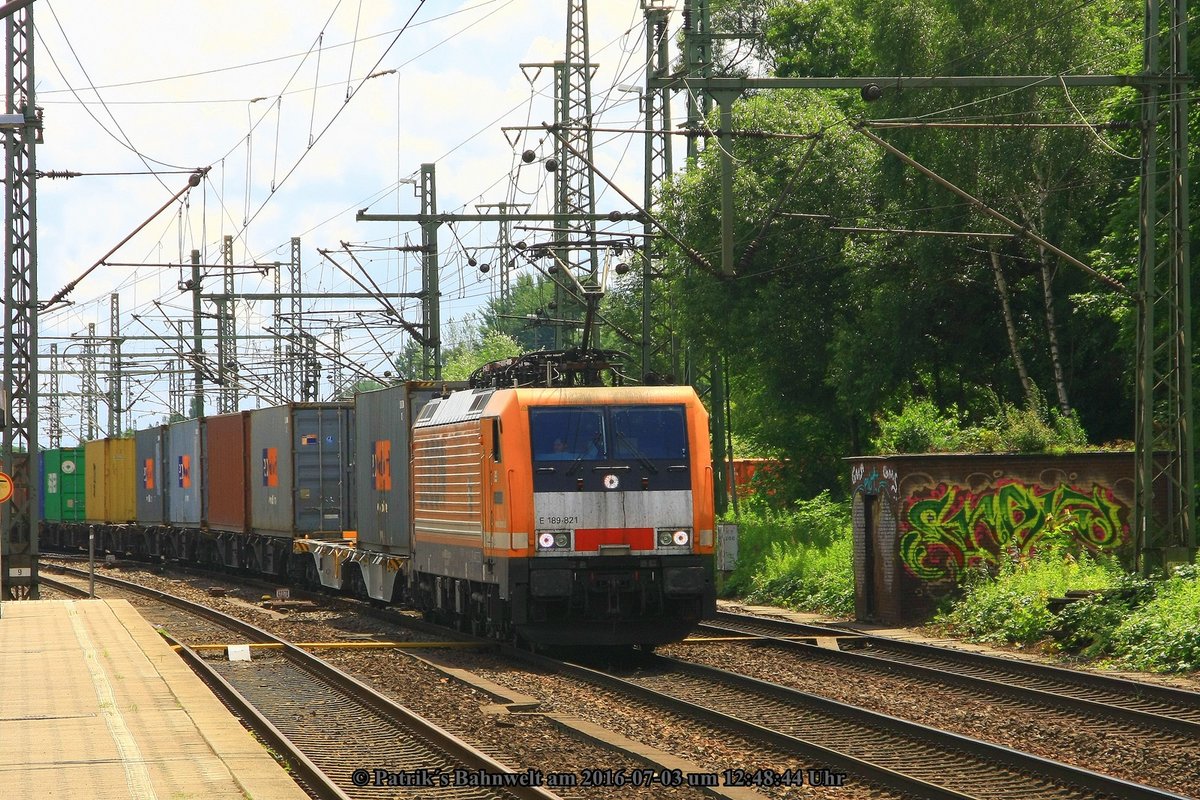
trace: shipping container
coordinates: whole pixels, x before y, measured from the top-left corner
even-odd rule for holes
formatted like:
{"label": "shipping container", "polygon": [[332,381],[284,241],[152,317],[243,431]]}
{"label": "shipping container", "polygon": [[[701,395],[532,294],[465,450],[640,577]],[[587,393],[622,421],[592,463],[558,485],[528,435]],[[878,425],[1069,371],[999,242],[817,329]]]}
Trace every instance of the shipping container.
{"label": "shipping container", "polygon": [[345,403],[289,404],[250,412],[250,468],[249,475],[252,527],[255,532],[266,535],[292,537],[312,535],[338,539],[353,526],[352,489],[353,406]]}
{"label": "shipping container", "polygon": [[204,510],[202,484],[200,419],[192,419],[171,424],[167,444],[167,484],[169,519],[174,527],[200,528],[204,518]]}
{"label": "shipping container", "polygon": [[77,522],[85,519],[85,460],[83,447],[47,450],[41,453],[41,477],[43,490],[40,502],[42,509],[42,519],[54,522]]}
{"label": "shipping container", "polygon": [[85,443],[85,521],[96,523],[125,523],[134,521],[136,517],[136,490],[138,482],[136,476],[136,446],[134,438],[110,438]]}
{"label": "shipping container", "polygon": [[380,390],[360,393],[355,398],[355,470],[357,490],[356,527],[360,546],[393,554],[406,555],[410,554],[411,500],[409,482],[412,421],[432,398],[443,395],[444,383],[410,382]]}
{"label": "shipping container", "polygon": [[207,513],[207,524],[212,529],[230,531],[247,531],[250,527],[248,514],[249,474],[258,474],[259,465],[257,461],[248,458],[248,439],[250,427],[250,411],[206,417],[202,427],[202,477]]}
{"label": "shipping container", "polygon": [[169,521],[169,500],[167,490],[167,448],[168,426],[162,425],[148,429],[136,431],[134,436],[137,486],[136,503],[137,521],[143,525],[163,525]]}

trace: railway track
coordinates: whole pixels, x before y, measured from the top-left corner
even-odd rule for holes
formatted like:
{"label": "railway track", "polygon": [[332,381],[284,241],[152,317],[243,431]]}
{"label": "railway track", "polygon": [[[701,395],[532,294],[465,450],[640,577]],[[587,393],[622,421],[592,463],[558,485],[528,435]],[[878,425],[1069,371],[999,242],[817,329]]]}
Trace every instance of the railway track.
{"label": "railway track", "polygon": [[[509,798],[552,800],[558,796],[538,786],[523,786],[521,782],[534,783],[537,776],[513,771],[476,748],[314,656],[245,621],[166,593],[108,576],[97,576],[97,582],[140,596],[158,599],[175,613],[181,612],[204,621],[202,637],[212,641],[244,641],[275,644],[279,655],[258,656],[248,663],[204,659],[184,645],[182,652],[203,677],[302,778],[302,782],[316,797],[348,799],[390,797],[399,792],[423,797],[462,800]],[[75,584],[51,578],[43,572],[42,579],[57,590],[86,595],[86,590]],[[67,573],[86,579],[86,573],[66,568]],[[223,629],[219,638],[211,638],[217,629]]]}
{"label": "railway track", "polygon": [[[633,669],[604,670],[512,651],[511,655],[576,678],[620,692],[663,709],[745,737],[818,765],[816,777],[831,786],[848,773],[911,797],[984,800],[1145,800],[1183,797],[1171,792],[1119,779],[1008,748],[877,713],[730,672],[659,656],[647,656]],[[770,772],[722,776],[760,787],[788,785],[800,776]]]}
{"label": "railway track", "polygon": [[[700,628],[709,634],[760,636],[773,646],[805,652],[807,656],[845,664],[856,664],[1001,694],[1028,703],[1041,703],[1148,729],[1200,739],[1200,694],[1185,690],[976,653],[810,625],[720,611],[716,619]],[[838,650],[820,646],[784,637],[836,637]]]}

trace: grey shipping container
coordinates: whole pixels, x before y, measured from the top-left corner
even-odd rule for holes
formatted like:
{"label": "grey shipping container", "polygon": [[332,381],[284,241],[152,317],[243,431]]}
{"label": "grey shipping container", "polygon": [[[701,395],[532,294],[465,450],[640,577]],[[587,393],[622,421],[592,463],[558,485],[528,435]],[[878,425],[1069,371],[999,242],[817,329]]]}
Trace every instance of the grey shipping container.
{"label": "grey shipping container", "polygon": [[355,398],[355,468],[357,487],[357,530],[359,546],[397,555],[408,555],[410,551],[411,514],[410,469],[412,421],[432,398],[440,396],[446,384],[414,381],[375,391],[359,393]]}
{"label": "grey shipping container", "polygon": [[162,525],[169,521],[169,500],[167,488],[167,448],[168,426],[163,425],[135,432],[135,478],[137,490],[136,501],[137,521],[143,525]]}
{"label": "grey shipping container", "polygon": [[168,439],[168,457],[167,482],[169,518],[175,527],[199,527],[204,519],[200,438],[200,419],[193,419],[171,424]]}
{"label": "grey shipping container", "polygon": [[203,484],[207,523],[210,529],[243,532],[249,530],[248,509],[248,480],[250,475],[258,477],[260,467],[257,459],[250,458],[248,449],[249,411],[206,417],[202,426]]}
{"label": "grey shipping container", "polygon": [[344,532],[353,530],[353,407],[346,403],[293,404],[250,412],[250,451],[248,455],[252,529],[263,535],[291,537],[311,535],[326,538],[340,538]]}

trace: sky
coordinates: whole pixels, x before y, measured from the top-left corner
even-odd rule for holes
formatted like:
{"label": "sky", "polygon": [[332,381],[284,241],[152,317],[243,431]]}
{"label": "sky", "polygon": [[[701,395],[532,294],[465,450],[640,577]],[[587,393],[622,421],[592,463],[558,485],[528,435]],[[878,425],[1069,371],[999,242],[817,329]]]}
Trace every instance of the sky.
{"label": "sky", "polygon": [[[44,143],[37,148],[38,170],[83,172],[78,178],[38,180],[38,297],[45,301],[91,267],[137,227],[146,226],[77,285],[64,305],[42,312],[40,353],[56,341],[66,371],[78,369],[89,322],[102,337],[109,334],[110,295],[119,294],[122,336],[168,336],[172,319],[190,334],[191,296],[178,288],[194,248],[206,264],[219,264],[223,237],[234,237],[234,263],[247,266],[290,260],[289,238],[300,236],[305,292],[342,292],[356,288],[317,249],[339,250],[343,241],[380,247],[420,243],[420,229],[409,223],[355,222],[355,212],[414,213],[420,210],[412,182],[423,163],[435,163],[439,211],[472,211],[481,203],[528,203],[533,211],[553,210],[543,158],[554,151],[545,133],[501,130],[553,121],[551,70],[521,69],[520,65],[564,59],[567,4],[542,0],[203,0],[123,0],[117,5],[81,0],[36,0],[34,12],[37,102],[44,110]],[[644,24],[639,0],[593,0],[588,9],[596,125],[640,129],[638,94],[627,88],[644,83]],[[498,269],[484,275],[466,259],[486,263],[498,238],[496,227],[465,224],[440,228],[442,319],[461,323],[497,292]],[[128,359],[134,372],[121,427],[155,425],[171,411],[167,380],[149,373],[170,363],[163,359]],[[596,166],[641,197],[642,141],[638,135],[596,134]],[[365,371],[379,376],[406,340],[398,330],[347,331],[344,349]],[[414,255],[374,249],[358,257],[383,290],[417,291],[420,267]],[[261,334],[273,309],[270,303],[238,304],[238,333]],[[63,444],[72,443],[86,432],[78,396],[62,400]],[[274,276],[246,269],[237,280],[241,292],[271,292]],[[198,168],[209,169],[203,183],[154,217]],[[597,211],[632,209],[599,181]],[[125,354],[165,351],[163,342],[129,340]],[[335,314],[349,306],[328,301],[305,301],[304,308]],[[411,300],[401,311],[410,322],[421,318]],[[78,382],[66,375],[61,390],[78,394]],[[242,408],[276,403],[249,395]],[[525,165],[519,155],[532,148],[539,159]],[[107,405],[98,406],[99,428],[105,429]],[[334,392],[326,369],[322,400]],[[219,291],[219,275],[210,276],[204,286]]]}

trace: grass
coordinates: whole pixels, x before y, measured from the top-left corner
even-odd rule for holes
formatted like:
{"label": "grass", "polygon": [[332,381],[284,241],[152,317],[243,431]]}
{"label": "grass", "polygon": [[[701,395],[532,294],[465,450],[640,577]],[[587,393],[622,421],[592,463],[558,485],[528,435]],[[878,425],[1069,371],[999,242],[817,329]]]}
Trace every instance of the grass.
{"label": "grass", "polygon": [[815,498],[798,502],[783,511],[754,506],[746,508],[739,518],[739,559],[737,568],[721,587],[723,596],[740,597],[750,602],[777,605],[794,609],[844,615],[853,614],[854,592],[849,504],[834,502],[824,493]]}

